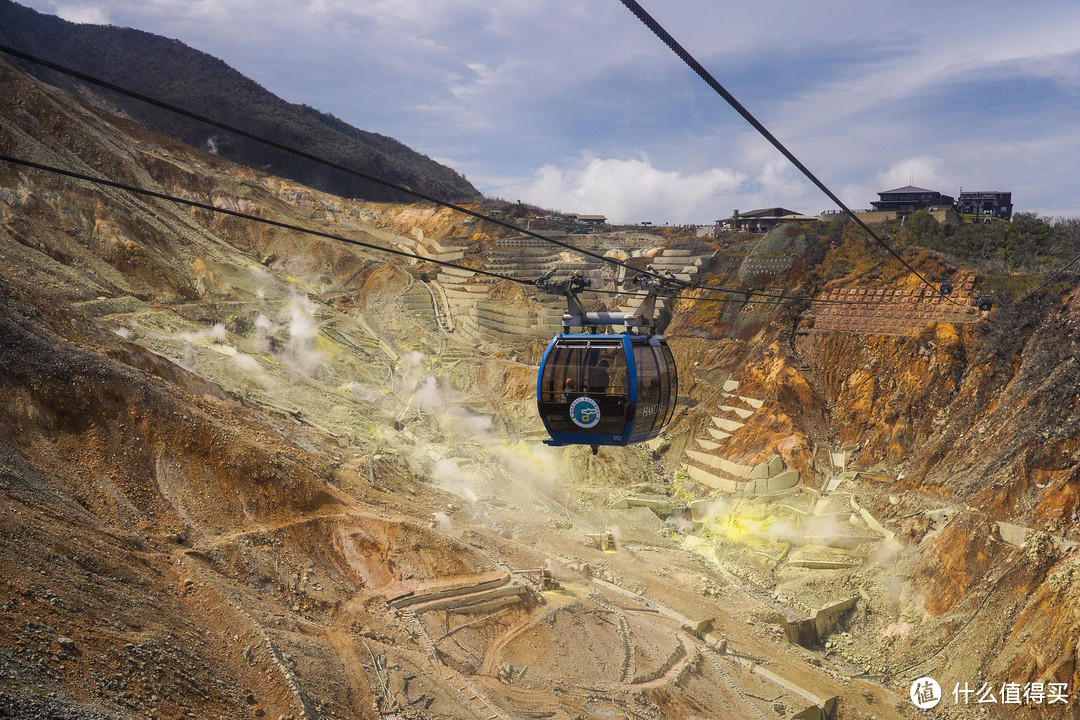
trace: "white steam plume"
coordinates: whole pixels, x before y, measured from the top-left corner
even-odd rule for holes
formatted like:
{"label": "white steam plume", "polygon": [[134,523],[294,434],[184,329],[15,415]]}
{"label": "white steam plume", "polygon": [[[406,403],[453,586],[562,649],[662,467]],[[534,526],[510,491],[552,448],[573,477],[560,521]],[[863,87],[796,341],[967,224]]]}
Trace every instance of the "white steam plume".
{"label": "white steam plume", "polygon": [[476,502],[478,496],[473,488],[474,481],[464,473],[456,461],[448,458],[442,458],[434,463],[429,472],[437,484],[461,496],[471,504]]}
{"label": "white steam plume", "polygon": [[223,323],[216,323],[212,328],[190,332],[181,333],[176,337],[188,344],[198,344],[208,340],[212,340],[220,342],[226,339],[227,335],[227,329]]}
{"label": "white steam plume", "polygon": [[437,512],[433,514],[433,520],[436,528],[439,532],[448,533],[452,531],[453,525],[448,515],[444,512]]}
{"label": "white steam plume", "polygon": [[289,339],[281,358],[295,370],[305,375],[312,375],[323,359],[323,354],[315,348],[318,331],[318,325],[314,318],[318,306],[306,296],[295,295],[290,298],[288,309],[288,321]]}
{"label": "white steam plume", "polygon": [[278,328],[275,324],[264,315],[260,313],[254,321],[255,333],[254,337],[251,342],[253,350],[260,353],[268,353],[271,348],[271,339]]}

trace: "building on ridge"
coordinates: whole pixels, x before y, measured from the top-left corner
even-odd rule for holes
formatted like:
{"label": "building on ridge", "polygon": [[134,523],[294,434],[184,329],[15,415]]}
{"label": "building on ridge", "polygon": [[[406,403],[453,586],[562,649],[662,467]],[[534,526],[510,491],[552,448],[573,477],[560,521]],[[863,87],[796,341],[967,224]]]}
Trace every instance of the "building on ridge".
{"label": "building on ridge", "polygon": [[769,230],[785,222],[792,222],[817,220],[817,216],[806,216],[792,210],[780,207],[773,207],[748,211],[743,213],[736,209],[730,218],[721,219],[716,221],[716,227],[748,232],[761,232]]}
{"label": "building on ridge", "polygon": [[957,211],[963,219],[977,222],[989,218],[1011,220],[1013,209],[1010,191],[970,191],[966,192],[961,189],[956,205]]}
{"label": "building on ridge", "polygon": [[608,219],[602,215],[595,215],[571,213],[567,216],[572,220],[579,223],[587,225],[605,225]]}
{"label": "building on ridge", "polygon": [[951,208],[954,204],[954,198],[936,191],[910,186],[903,187],[878,193],[880,199],[871,203],[875,211],[884,212],[894,212],[899,215],[911,213],[925,209]]}

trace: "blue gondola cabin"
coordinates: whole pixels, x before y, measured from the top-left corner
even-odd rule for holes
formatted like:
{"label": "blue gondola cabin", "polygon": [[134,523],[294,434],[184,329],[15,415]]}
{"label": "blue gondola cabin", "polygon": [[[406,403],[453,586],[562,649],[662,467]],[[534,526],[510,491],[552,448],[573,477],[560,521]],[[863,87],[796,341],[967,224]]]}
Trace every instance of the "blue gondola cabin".
{"label": "blue gondola cabin", "polygon": [[624,446],[654,438],[670,420],[675,408],[678,387],[676,366],[671,352],[664,339],[656,335],[636,335],[627,333],[616,335],[582,334],[561,334],[552,339],[543,358],[537,379],[537,403],[540,416],[551,438],[544,442],[556,446],[575,444]]}

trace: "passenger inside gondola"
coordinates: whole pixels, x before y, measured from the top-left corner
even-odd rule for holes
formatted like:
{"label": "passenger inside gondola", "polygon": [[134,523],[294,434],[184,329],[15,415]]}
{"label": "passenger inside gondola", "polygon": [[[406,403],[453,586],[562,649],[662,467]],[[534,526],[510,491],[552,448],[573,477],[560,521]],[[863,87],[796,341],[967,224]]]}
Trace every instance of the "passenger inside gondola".
{"label": "passenger inside gondola", "polygon": [[[626,357],[621,338],[589,340],[553,349],[541,376],[540,389],[541,414],[545,417],[550,429],[557,432],[588,432],[621,436],[625,431],[628,394]],[[580,397],[592,397],[600,419],[595,425],[587,426],[575,423],[570,414],[570,406]]]}
{"label": "passenger inside gondola", "polygon": [[575,380],[571,377],[566,377],[562,393],[560,393],[557,399],[560,402],[565,403],[570,401],[577,390]]}
{"label": "passenger inside gondola", "polygon": [[590,368],[589,373],[588,391],[591,393],[600,393],[607,394],[610,381],[609,369],[611,364],[607,358],[601,358],[594,367]]}

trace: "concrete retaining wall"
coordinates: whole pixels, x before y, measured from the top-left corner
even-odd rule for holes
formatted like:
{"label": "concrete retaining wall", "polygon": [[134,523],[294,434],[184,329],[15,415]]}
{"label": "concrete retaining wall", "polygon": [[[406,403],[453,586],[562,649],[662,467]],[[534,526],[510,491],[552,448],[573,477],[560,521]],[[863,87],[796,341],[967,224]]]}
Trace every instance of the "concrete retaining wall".
{"label": "concrete retaining wall", "polygon": [[799,480],[799,472],[795,470],[789,470],[774,477],[755,480],[745,483],[741,494],[750,495],[778,492],[791,488],[798,484]]}
{"label": "concrete retaining wall", "polygon": [[829,560],[798,559],[796,560],[788,560],[787,565],[795,567],[802,567],[810,569],[846,569],[859,566],[857,565],[861,564],[855,561]]}
{"label": "concrete retaining wall", "polygon": [[445,276],[466,279],[476,275],[475,271],[463,269],[446,267],[442,267],[439,272],[440,279],[447,280],[441,276]]}
{"label": "concrete retaining wall", "polygon": [[450,597],[416,606],[415,611],[419,613],[436,610],[449,610],[460,612],[476,611],[476,607],[497,607],[518,602],[529,593],[528,589],[521,585],[513,584],[507,586],[495,588],[471,595]]}
{"label": "concrete retaining wall", "polygon": [[[711,453],[688,449],[685,454],[693,460],[714,469],[719,470],[732,477],[747,480],[760,480],[771,479],[783,474],[785,466],[781,457],[775,454],[769,461],[752,466],[732,462],[721,456]],[[699,444],[708,449],[716,449],[721,447],[717,444],[699,440]],[[721,439],[718,435],[714,433],[714,437]],[[784,483],[789,478],[785,477]]]}
{"label": "concrete retaining wall", "polygon": [[[1003,541],[1014,546],[1020,546],[1033,534],[1038,532],[1034,529],[1009,523],[1002,521],[998,521],[997,524],[1000,536]],[[1080,547],[1080,543],[1062,538],[1049,535],[1052,542],[1063,552],[1070,553]]]}
{"label": "concrete retaining wall", "polygon": [[732,412],[739,416],[741,419],[745,419],[749,417],[753,414],[754,410],[750,410],[726,405],[721,405],[719,410],[727,412]]}
{"label": "concrete retaining wall", "polygon": [[880,533],[887,541],[896,541],[896,534],[882,525],[881,523],[874,518],[870,512],[860,506],[853,495],[850,500],[850,505],[873,531]]}
{"label": "concrete retaining wall", "polygon": [[854,609],[858,598],[853,597],[820,608],[815,614],[814,620],[818,637],[823,638],[835,631],[847,613]]}
{"label": "concrete retaining wall", "polygon": [[664,499],[657,499],[628,496],[617,501],[611,505],[611,509],[628,509],[634,507],[644,507],[650,510],[659,516],[664,517],[671,515],[673,511],[673,504],[670,500]]}
{"label": "concrete retaining wall", "polygon": [[774,455],[768,462],[768,474],[770,477],[778,475],[786,468],[782,458],[778,455]]}
{"label": "concrete retaining wall", "polygon": [[1022,545],[1027,538],[1033,532],[1032,529],[998,520],[997,524],[1000,535],[1003,541],[1011,545],[1016,546]]}
{"label": "concrete retaining wall", "polygon": [[726,493],[733,494],[738,494],[745,483],[741,481],[720,476],[713,474],[691,465],[684,466],[691,478],[703,484]]}
{"label": "concrete retaining wall", "polygon": [[[726,493],[746,496],[777,492],[790,489],[799,483],[799,471],[789,470],[771,478],[766,478],[755,480],[737,479],[711,473],[702,468],[687,464],[685,468],[692,478],[708,486]],[[688,454],[693,453],[697,455],[703,454],[695,451],[687,451]]]}
{"label": "concrete retaining wall", "polygon": [[810,706],[792,716],[792,720],[833,720],[836,716],[838,697],[834,696],[822,696],[798,683],[783,676],[758,664],[753,664],[750,671],[769,680],[811,703]]}
{"label": "concrete retaining wall", "polygon": [[775,621],[782,627],[788,642],[809,648],[813,647],[819,644],[840,625],[844,618],[856,605],[858,597],[853,597],[827,605],[816,611],[812,617],[805,618],[791,622],[782,617],[777,617]]}
{"label": "concrete retaining wall", "polygon": [[718,417],[713,417],[712,420],[715,425],[721,429],[729,432],[733,432],[738,429],[744,427],[744,423],[739,422]]}
{"label": "concrete retaining wall", "polygon": [[510,576],[505,574],[480,582],[471,584],[449,587],[418,595],[410,594],[391,599],[388,604],[397,609],[401,609],[421,603],[480,591],[500,587],[510,582]]}
{"label": "concrete retaining wall", "polygon": [[450,284],[443,286],[447,297],[454,298],[474,300],[483,299],[487,297],[492,288],[484,285],[462,284]]}
{"label": "concrete retaining wall", "polygon": [[749,478],[754,467],[730,461],[724,458],[718,458],[719,462],[718,467],[727,473],[736,477],[743,478]]}
{"label": "concrete retaining wall", "polygon": [[505,607],[523,602],[526,592],[522,592],[495,599],[478,602],[474,604],[452,608],[450,612],[460,615],[480,615],[493,613]]}

